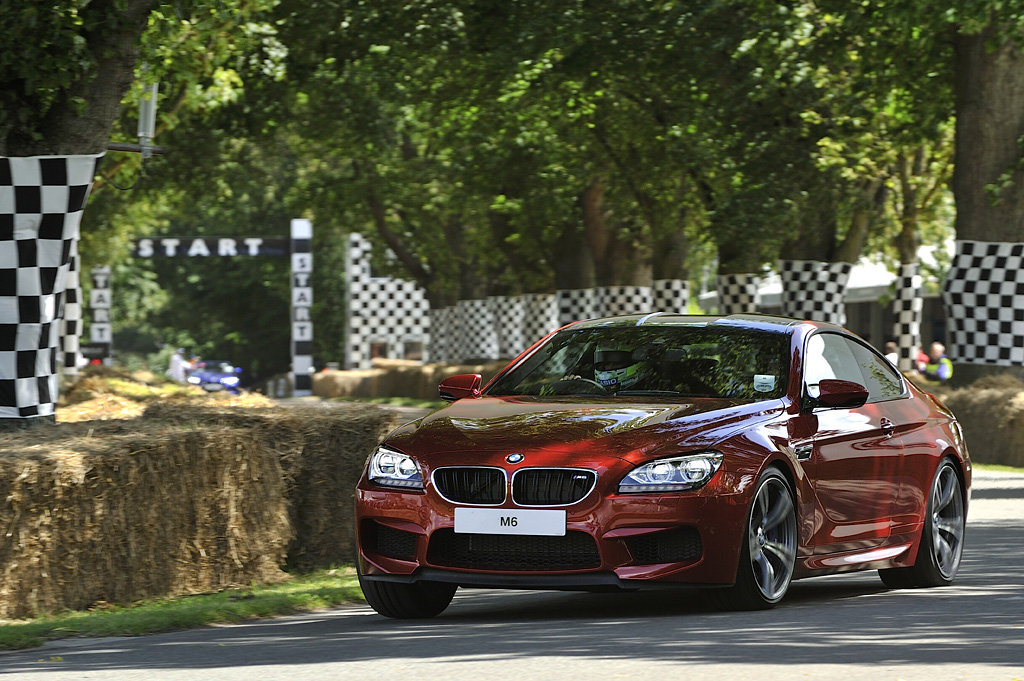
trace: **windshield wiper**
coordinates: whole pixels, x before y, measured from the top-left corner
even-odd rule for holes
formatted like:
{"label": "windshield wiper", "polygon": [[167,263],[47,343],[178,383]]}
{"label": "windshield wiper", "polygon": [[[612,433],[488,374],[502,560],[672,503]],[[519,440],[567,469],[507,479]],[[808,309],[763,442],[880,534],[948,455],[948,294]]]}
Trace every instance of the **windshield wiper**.
{"label": "windshield wiper", "polygon": [[673,390],[621,390],[614,393],[617,396],[680,396],[685,394],[681,392]]}

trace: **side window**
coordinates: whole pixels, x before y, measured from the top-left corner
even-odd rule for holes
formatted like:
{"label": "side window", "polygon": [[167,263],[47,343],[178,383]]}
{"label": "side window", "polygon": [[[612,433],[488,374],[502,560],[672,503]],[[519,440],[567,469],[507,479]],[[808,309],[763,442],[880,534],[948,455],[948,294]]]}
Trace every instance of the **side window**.
{"label": "side window", "polygon": [[875,402],[886,401],[899,398],[904,394],[903,384],[896,371],[891,364],[863,345],[854,341],[845,339],[849,345],[858,364],[862,377],[860,381],[869,391],[868,402]]}
{"label": "side window", "polygon": [[865,386],[869,391],[868,403],[897,399],[903,395],[903,384],[895,370],[889,363],[866,347],[851,339],[834,333],[818,333],[808,339],[805,354],[805,382],[807,395],[817,397],[817,384],[824,379],[833,378],[855,382]]}
{"label": "side window", "polygon": [[807,344],[804,380],[807,394],[815,398],[818,393],[818,383],[825,379],[839,379],[863,383],[858,363],[844,337],[830,333],[820,333],[809,337]]}

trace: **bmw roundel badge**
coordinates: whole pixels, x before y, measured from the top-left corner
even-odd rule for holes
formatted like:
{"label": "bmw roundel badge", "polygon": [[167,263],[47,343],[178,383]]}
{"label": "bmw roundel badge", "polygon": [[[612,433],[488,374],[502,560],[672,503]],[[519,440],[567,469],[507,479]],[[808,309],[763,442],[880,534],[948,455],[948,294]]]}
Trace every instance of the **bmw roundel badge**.
{"label": "bmw roundel badge", "polygon": [[506,458],[506,462],[510,464],[517,464],[523,461],[525,457],[522,453],[511,453]]}

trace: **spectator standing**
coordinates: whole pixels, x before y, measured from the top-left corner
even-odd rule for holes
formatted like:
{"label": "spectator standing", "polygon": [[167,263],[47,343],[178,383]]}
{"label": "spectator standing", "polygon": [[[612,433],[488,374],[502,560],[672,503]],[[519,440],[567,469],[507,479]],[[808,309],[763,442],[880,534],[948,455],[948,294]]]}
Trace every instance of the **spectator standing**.
{"label": "spectator standing", "polygon": [[184,356],[184,349],[178,348],[172,355],[169,362],[169,366],[166,372],[167,376],[172,380],[178,382],[184,382],[186,377],[186,372],[189,367],[189,363]]}
{"label": "spectator standing", "polygon": [[898,344],[894,341],[890,340],[885,342],[885,357],[894,367],[898,365]]}
{"label": "spectator standing", "polygon": [[929,350],[928,357],[928,361],[921,372],[926,379],[943,383],[947,382],[952,377],[953,371],[953,364],[945,354],[945,348],[940,342],[933,342]]}

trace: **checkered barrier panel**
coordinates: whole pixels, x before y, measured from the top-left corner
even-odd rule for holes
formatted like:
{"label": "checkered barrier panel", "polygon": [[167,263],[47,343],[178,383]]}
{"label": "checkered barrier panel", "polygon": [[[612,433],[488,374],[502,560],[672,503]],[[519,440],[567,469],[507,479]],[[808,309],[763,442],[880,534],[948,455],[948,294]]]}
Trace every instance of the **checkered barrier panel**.
{"label": "checkered barrier panel", "polygon": [[898,368],[902,371],[909,371],[916,368],[915,361],[921,345],[921,329],[923,314],[922,280],[918,263],[902,263],[896,283],[895,297],[892,303],[895,322],[894,337],[898,347]]}
{"label": "checkered barrier panel", "polygon": [[[346,265],[347,289],[346,295],[348,312],[346,326],[347,368],[367,368],[371,367],[369,350],[371,341],[387,343],[389,357],[403,357],[403,343],[417,342],[430,349],[430,307],[424,291],[415,282],[387,277],[371,277],[370,266],[371,244],[359,234],[350,234]],[[449,347],[453,337],[449,333]]]}
{"label": "checkered barrier panel", "polygon": [[757,313],[760,302],[759,287],[762,279],[758,274],[746,273],[737,274],[717,275],[716,286],[720,313],[724,315]]}
{"label": "checkered barrier panel", "polygon": [[576,321],[602,316],[596,312],[596,289],[588,288],[586,289],[579,289],[557,290],[556,295],[558,302],[559,326]]}
{"label": "checkered barrier panel", "polygon": [[525,319],[523,327],[524,344],[529,347],[546,335],[560,327],[558,300],[556,294],[527,294],[523,296],[525,303]]}
{"label": "checkered barrier panel", "polygon": [[596,303],[595,308],[595,313],[600,316],[612,316],[632,314],[645,314],[650,312],[653,299],[651,287],[635,286],[610,286],[595,288]]}
{"label": "checkered barrier panel", "polygon": [[70,257],[68,274],[65,281],[65,293],[63,303],[63,310],[61,314],[60,351],[61,367],[65,376],[72,377],[78,375],[78,360],[80,345],[80,336],[82,332],[83,312],[81,301],[82,297],[80,274],[81,261],[78,252],[78,241],[72,243],[72,251]]}
{"label": "checkered barrier panel", "polygon": [[29,418],[54,415],[57,396],[57,361],[65,287],[79,233],[81,217],[101,155],[73,156],[0,157],[0,418]]}
{"label": "checkered barrier panel", "polygon": [[525,300],[519,296],[493,296],[488,299],[494,318],[497,341],[498,358],[512,358],[518,356],[525,348],[523,333],[523,328],[525,316]]}
{"label": "checkered barrier panel", "polygon": [[851,263],[808,260],[779,260],[779,272],[783,288],[781,297],[783,314],[788,316],[845,325],[846,319],[844,297],[852,267]]}
{"label": "checkered barrier panel", "polygon": [[1010,366],[1024,364],[1024,248],[1024,243],[989,242],[957,240],[955,255],[944,285],[942,295],[947,314],[947,355],[956,363]]}
{"label": "checkered barrier panel", "polygon": [[680,279],[654,280],[652,287],[652,311],[684,314],[688,311],[689,301],[689,281]]}
{"label": "checkered barrier panel", "polygon": [[460,322],[461,350],[461,360],[491,360],[498,359],[498,338],[495,323],[495,316],[488,299],[460,300],[456,305]]}
{"label": "checkered barrier panel", "polygon": [[450,350],[451,338],[451,320],[455,313],[453,308],[447,307],[441,309],[431,308],[429,312],[430,341],[428,348],[429,361],[446,363],[452,361],[452,355]]}

